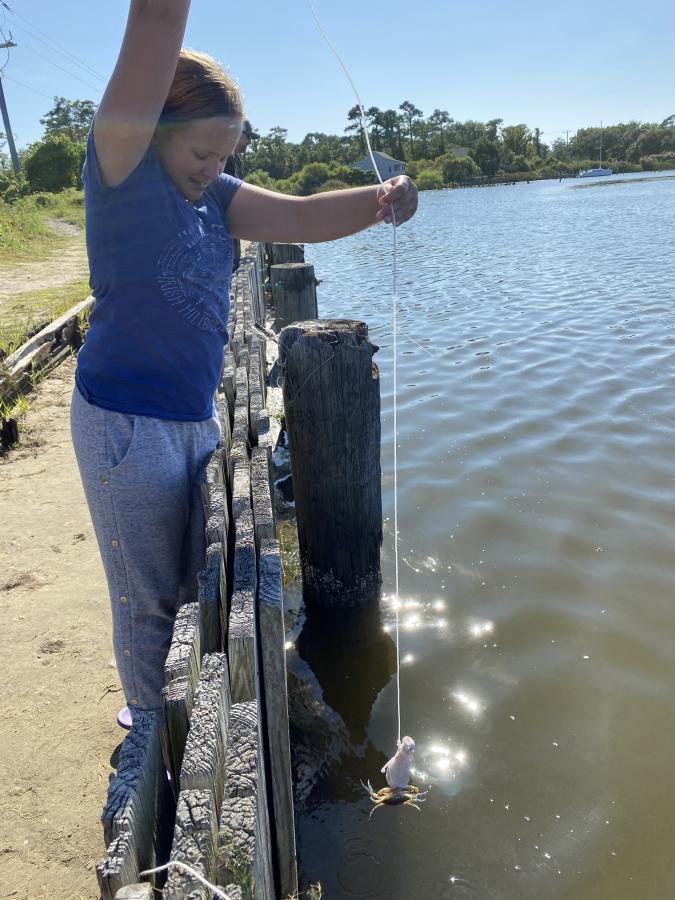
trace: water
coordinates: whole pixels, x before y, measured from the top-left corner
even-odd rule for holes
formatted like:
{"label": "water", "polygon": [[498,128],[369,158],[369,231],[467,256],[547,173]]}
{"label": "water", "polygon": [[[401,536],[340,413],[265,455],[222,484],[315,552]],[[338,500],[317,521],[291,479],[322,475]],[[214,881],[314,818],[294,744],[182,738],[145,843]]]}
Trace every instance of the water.
{"label": "water", "polygon": [[[351,647],[328,641],[312,650],[311,632],[289,652],[289,665],[323,698],[326,733],[316,739],[323,775],[299,805],[299,847],[304,874],[322,883],[327,898],[474,898],[478,900],[670,900],[675,894],[674,832],[671,806],[675,791],[675,605],[673,601],[675,526],[675,245],[675,178],[578,188],[570,181],[423,194],[417,218],[399,231],[399,523],[401,538],[401,695],[403,732],[416,738],[417,784],[431,789],[422,812],[404,807],[372,809],[358,779],[384,785],[379,769],[395,749],[396,715],[391,638],[376,621],[362,623]],[[318,278],[321,316],[360,317],[368,322],[381,373],[385,591],[393,591],[391,231],[381,226],[332,245],[306,248]],[[394,619],[386,601],[381,614],[386,629]]]}

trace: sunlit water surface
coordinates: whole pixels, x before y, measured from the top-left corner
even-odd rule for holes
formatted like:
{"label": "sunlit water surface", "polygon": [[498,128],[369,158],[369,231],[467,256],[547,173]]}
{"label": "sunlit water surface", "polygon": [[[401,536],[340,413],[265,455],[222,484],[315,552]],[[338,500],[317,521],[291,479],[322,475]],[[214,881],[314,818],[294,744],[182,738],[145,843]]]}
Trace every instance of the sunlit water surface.
{"label": "sunlit water surface", "polygon": [[[305,876],[322,882],[326,898],[475,898],[479,900],[671,900],[675,893],[675,392],[675,179],[580,187],[571,181],[422,194],[417,218],[398,232],[399,525],[401,538],[401,730],[417,739],[417,782],[430,790],[422,812],[404,807],[372,809],[358,779],[384,785],[379,768],[393,752],[396,735],[396,692],[390,640],[376,623],[360,648],[361,663],[324,666],[316,686],[349,734],[300,808],[299,849]],[[321,316],[362,318],[368,322],[381,374],[385,593],[393,592],[392,349],[392,230],[381,226],[332,245],[307,247],[307,259],[316,265]],[[307,676],[313,663],[299,645],[289,651],[290,668]],[[394,614],[385,600],[381,620],[389,629]]]}

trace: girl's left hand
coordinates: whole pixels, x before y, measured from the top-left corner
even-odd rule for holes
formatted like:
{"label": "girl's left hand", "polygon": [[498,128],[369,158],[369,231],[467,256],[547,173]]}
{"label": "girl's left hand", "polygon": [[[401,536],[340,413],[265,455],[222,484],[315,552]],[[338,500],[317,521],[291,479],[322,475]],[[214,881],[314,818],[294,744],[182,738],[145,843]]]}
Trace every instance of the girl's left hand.
{"label": "girl's left hand", "polygon": [[380,186],[377,195],[380,209],[376,216],[377,220],[389,224],[393,221],[398,226],[410,219],[416,213],[418,202],[418,190],[413,181],[406,175],[400,175],[386,181]]}

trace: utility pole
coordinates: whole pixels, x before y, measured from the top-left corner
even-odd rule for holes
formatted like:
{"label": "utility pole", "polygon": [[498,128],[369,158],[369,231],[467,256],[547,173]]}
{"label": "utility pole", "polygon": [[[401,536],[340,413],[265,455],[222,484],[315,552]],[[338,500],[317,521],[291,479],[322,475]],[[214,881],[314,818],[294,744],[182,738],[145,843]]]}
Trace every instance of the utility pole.
{"label": "utility pole", "polygon": [[[19,160],[14,141],[5,100],[4,92],[1,75],[0,76],[0,108],[2,115],[6,137],[8,142],[11,157],[15,173],[18,175],[20,171],[20,167]],[[0,45],[0,49],[6,49],[18,46],[12,41],[6,41]]]}

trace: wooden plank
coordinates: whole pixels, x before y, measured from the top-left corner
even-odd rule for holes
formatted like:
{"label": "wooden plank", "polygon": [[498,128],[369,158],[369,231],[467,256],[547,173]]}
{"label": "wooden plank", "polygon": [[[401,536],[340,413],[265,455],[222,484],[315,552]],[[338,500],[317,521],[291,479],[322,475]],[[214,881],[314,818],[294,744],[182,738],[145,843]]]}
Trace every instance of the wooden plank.
{"label": "wooden plank", "polygon": [[230,449],[232,436],[232,420],[234,400],[230,408],[230,402],[224,394],[221,395],[216,404],[216,408],[221,430],[221,437],[219,445],[223,450],[224,455],[223,462],[224,479],[227,475],[227,458]]}
{"label": "wooden plank", "polygon": [[3,363],[5,369],[15,378],[31,365],[31,361],[35,349],[45,344],[71,343],[71,338],[68,331],[81,314],[90,310],[94,304],[94,298],[92,295],[75,305],[58,318],[46,326],[15,351],[6,357]]}
{"label": "wooden plank", "polygon": [[213,793],[216,811],[222,803],[225,758],[230,700],[230,693],[227,657],[225,653],[213,653],[204,655],[201,675],[195,696],[189,731],[180,773],[181,792],[185,790],[207,790]]}
{"label": "wooden plank", "polygon": [[277,540],[262,540],[259,549],[258,613],[260,640],[260,665],[262,685],[258,692],[263,714],[263,753],[269,763],[270,825],[274,833],[273,845],[280,882],[281,895],[285,897],[296,894],[298,886],[294,810],[291,768],[285,641],[280,549]]}
{"label": "wooden plank", "polygon": [[236,371],[236,391],[235,402],[248,406],[248,371],[246,365],[239,364]]}
{"label": "wooden plank", "polygon": [[[235,466],[240,462],[248,463],[249,457],[249,453],[248,440],[240,438],[233,441],[229,458],[229,477],[230,493],[233,493],[234,479],[234,474]],[[233,520],[236,518],[233,514]]]}
{"label": "wooden plank", "polygon": [[251,390],[249,397],[249,442],[251,446],[255,446],[259,443],[258,426],[259,416],[264,406],[263,395],[261,391],[255,391]]}
{"label": "wooden plank", "polygon": [[173,784],[176,785],[176,790],[180,790],[180,772],[189,728],[194,696],[194,689],[190,682],[189,678],[184,676],[173,680],[163,688],[161,696],[168,737],[168,746],[171,776]]}
{"label": "wooden plank", "polygon": [[257,578],[253,515],[250,510],[243,511],[237,520],[234,559],[233,592],[231,600],[228,633],[228,654],[230,666],[232,701],[237,703],[255,698],[256,683],[255,676],[255,602]]}
{"label": "wooden plank", "polygon": [[258,413],[256,428],[257,445],[265,448],[271,451],[273,448],[272,443],[270,415],[267,409],[262,408]]}
{"label": "wooden plank", "polygon": [[235,391],[236,363],[233,352],[227,348],[224,353],[224,360],[221,381],[221,388],[227,401],[231,416],[234,406]]}
{"label": "wooden plank", "polygon": [[267,355],[266,344],[266,340],[260,336],[260,331],[255,331],[252,338],[250,349],[249,372],[249,385],[251,385],[251,373],[254,372],[255,385],[260,387],[264,400],[265,382],[265,362]]}
{"label": "wooden plank", "polygon": [[269,455],[267,449],[263,447],[254,447],[251,454],[250,475],[252,504],[256,542],[256,546],[260,548],[262,541],[266,539],[273,539],[276,534],[270,487],[270,478]]}
{"label": "wooden plank", "polygon": [[265,797],[265,780],[261,762],[258,705],[257,701],[235,704],[231,707],[225,768],[225,793],[220,816],[218,838],[218,882],[224,885],[239,883],[245,895],[268,900],[278,895],[273,884],[269,838],[269,827]]}
{"label": "wooden plank", "polygon": [[[212,884],[215,876],[215,856],[218,828],[215,802],[212,792],[208,790],[182,790],[178,800],[173,842],[171,850],[171,860],[185,863]],[[167,900],[210,900],[212,892],[192,876],[176,867],[171,867],[162,896]]]}
{"label": "wooden plank", "polygon": [[122,833],[111,842],[107,849],[106,856],[96,865],[96,872],[101,896],[101,900],[112,900],[121,889],[127,885],[138,881],[138,876],[141,869],[137,863],[133,837],[128,833]]}
{"label": "wooden plank", "polygon": [[107,801],[102,814],[105,844],[108,849],[106,856],[97,867],[99,886],[104,897],[113,897],[119,888],[138,881],[138,871],[155,866],[158,839],[157,826],[159,776],[165,779],[160,754],[157,713],[140,710],[135,713],[132,726],[122,744],[117,772],[111,780],[108,790]]}
{"label": "wooden plank", "polygon": [[224,545],[226,544],[229,527],[229,517],[226,488],[225,484],[207,484],[205,488],[205,510],[207,514],[205,528],[207,545],[218,542]]}
{"label": "wooden plank", "polygon": [[221,564],[221,558],[223,554],[223,544],[218,541],[207,546],[205,569],[198,574],[198,601],[200,608],[201,634],[201,641],[202,653],[213,653],[222,649],[220,600]]}
{"label": "wooden plank", "polygon": [[198,680],[202,654],[201,647],[200,611],[198,603],[194,602],[181,605],[177,612],[173,630],[172,640],[164,667],[165,679],[165,684],[169,684],[172,680],[182,677],[188,677],[193,693],[196,688]]}
{"label": "wooden plank", "polygon": [[245,460],[239,459],[234,463],[232,486],[232,516],[235,524],[243,512],[251,509],[251,478],[250,461],[247,455]]}
{"label": "wooden plank", "polygon": [[241,401],[237,400],[235,405],[234,420],[232,435],[233,443],[237,442],[241,442],[249,446],[250,442],[249,410],[248,401],[248,391],[246,391],[246,399]]}

